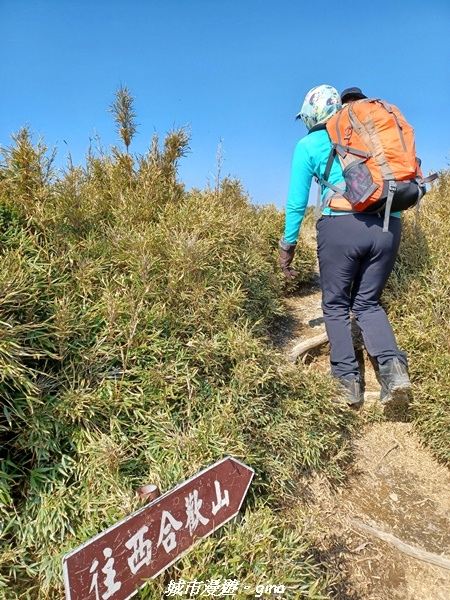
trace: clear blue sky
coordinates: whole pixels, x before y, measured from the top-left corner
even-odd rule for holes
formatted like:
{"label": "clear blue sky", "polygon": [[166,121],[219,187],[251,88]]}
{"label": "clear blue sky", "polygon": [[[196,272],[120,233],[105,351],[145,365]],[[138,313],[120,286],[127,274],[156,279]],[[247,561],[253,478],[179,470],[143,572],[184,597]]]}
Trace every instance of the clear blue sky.
{"label": "clear blue sky", "polygon": [[222,173],[238,177],[254,203],[284,206],[288,188],[292,154],[296,141],[306,133],[305,127],[294,119],[309,88],[326,82],[340,90],[357,84],[368,96],[379,96],[400,107],[416,131],[418,152],[425,172],[447,168],[450,163],[450,0],[385,0],[356,2],[273,0],[0,0],[1,78],[0,111],[0,146],[9,146],[12,134],[26,124],[51,147],[58,146],[58,164],[64,165],[69,150],[75,163],[82,163],[91,139],[97,131],[104,146],[118,142],[109,108],[119,84],[127,85],[134,96],[139,129],[130,150],[144,154],[155,131],[162,137],[173,127],[188,125],[191,132],[191,152],[180,164],[180,177],[190,189],[215,182],[217,148],[222,139],[223,162]]}

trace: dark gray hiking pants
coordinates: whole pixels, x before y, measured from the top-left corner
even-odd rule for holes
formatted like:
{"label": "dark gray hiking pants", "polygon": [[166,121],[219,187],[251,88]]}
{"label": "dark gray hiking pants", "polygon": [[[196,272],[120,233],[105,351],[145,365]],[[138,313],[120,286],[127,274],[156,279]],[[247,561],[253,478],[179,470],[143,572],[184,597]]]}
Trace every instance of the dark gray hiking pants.
{"label": "dark gray hiking pants", "polygon": [[394,265],[401,238],[401,219],[394,217],[389,218],[389,232],[383,232],[383,218],[376,215],[351,215],[322,216],[317,223],[318,254],[322,295],[322,306],[325,324],[330,343],[330,360],[333,377],[339,377],[360,373],[351,335],[350,314],[351,310],[361,330],[367,352],[381,364],[395,357],[407,366],[406,354],[398,349],[395,337],[384,309],[379,304],[380,296]]}

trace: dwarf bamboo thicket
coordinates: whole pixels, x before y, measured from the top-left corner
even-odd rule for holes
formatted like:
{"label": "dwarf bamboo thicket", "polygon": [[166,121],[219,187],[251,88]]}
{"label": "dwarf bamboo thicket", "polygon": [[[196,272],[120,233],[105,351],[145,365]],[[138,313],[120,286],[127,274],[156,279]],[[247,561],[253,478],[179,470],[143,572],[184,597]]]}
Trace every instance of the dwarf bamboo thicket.
{"label": "dwarf bamboo thicket", "polygon": [[411,357],[411,374],[414,385],[414,401],[411,408],[411,415],[423,440],[444,464],[450,465],[450,302],[450,223],[448,217],[448,209],[450,202],[450,169],[439,173],[439,178],[422,202],[419,212],[409,211],[405,213],[403,239],[394,273],[389,282],[385,298],[388,309],[393,317],[400,343]]}
{"label": "dwarf bamboo thicket", "polygon": [[[295,501],[299,473],[321,470],[336,478],[343,476],[342,460],[348,454],[346,435],[353,426],[354,416],[331,408],[329,382],[322,377],[290,365],[270,346],[269,331],[281,309],[285,283],[278,273],[276,254],[282,215],[272,206],[252,206],[238,181],[225,176],[215,188],[186,190],[177,175],[178,161],[188,153],[189,135],[185,127],[171,132],[161,141],[155,133],[147,153],[135,157],[130,151],[135,117],[130,94],[122,88],[117,97],[116,114],[125,148],[104,149],[98,139],[88,150],[84,164],[76,165],[69,159],[65,169],[55,167],[55,154],[24,127],[2,151],[0,170],[0,434],[0,594],[5,598],[62,598],[61,556],[137,508],[136,487],[154,482],[163,492],[225,455],[232,455],[257,470],[239,523],[227,525],[178,562],[173,576],[186,579],[235,578],[248,585],[289,582],[289,594],[326,595],[331,583],[319,560],[313,560],[308,528]],[[306,279],[314,269],[314,248],[304,245],[299,268]],[[164,578],[149,583],[141,597],[162,598]]]}

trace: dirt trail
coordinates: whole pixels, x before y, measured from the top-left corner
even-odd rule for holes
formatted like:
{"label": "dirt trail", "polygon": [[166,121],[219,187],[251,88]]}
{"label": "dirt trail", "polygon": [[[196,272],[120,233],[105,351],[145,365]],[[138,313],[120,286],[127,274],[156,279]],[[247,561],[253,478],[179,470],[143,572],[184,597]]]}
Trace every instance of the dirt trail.
{"label": "dirt trail", "polygon": [[[341,582],[336,589],[335,598],[343,600],[450,600],[450,570],[410,556],[390,542],[384,541],[360,528],[357,523],[363,523],[388,534],[414,548],[431,553],[450,562],[450,471],[438,463],[427,449],[421,445],[411,422],[406,418],[382,418],[377,422],[376,416],[383,414],[378,401],[380,387],[373,367],[366,353],[360,349],[360,359],[365,381],[365,404],[361,410],[372,414],[358,439],[354,440],[354,457],[347,482],[336,488],[324,479],[318,478],[305,484],[305,502],[313,514],[317,514],[316,521],[321,528],[317,541],[320,555],[333,574],[339,573]],[[288,356],[295,345],[324,331],[318,274],[313,283],[299,294],[286,299],[287,316],[281,324],[276,342]],[[328,343],[298,359],[312,364],[312,368],[329,372]]]}

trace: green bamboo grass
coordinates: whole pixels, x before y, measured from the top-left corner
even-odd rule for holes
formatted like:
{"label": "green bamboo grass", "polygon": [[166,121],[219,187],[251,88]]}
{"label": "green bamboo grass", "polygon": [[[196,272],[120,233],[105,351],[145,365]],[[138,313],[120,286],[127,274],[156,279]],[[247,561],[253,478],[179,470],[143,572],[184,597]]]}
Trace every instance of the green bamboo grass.
{"label": "green bamboo grass", "polygon": [[[84,165],[69,163],[62,173],[54,167],[55,154],[26,127],[13,136],[11,145],[3,149],[0,170],[0,420],[0,593],[6,600],[62,598],[61,556],[139,507],[135,489],[151,481],[164,492],[227,454],[253,466],[256,474],[239,519],[222,528],[175,564],[168,575],[176,579],[236,578],[251,589],[262,583],[287,584],[286,598],[330,598],[334,581],[314,553],[314,529],[297,502],[300,476],[320,471],[337,480],[344,476],[350,436],[359,419],[353,414],[330,403],[331,382],[321,375],[287,363],[271,345],[270,333],[283,309],[283,296],[291,290],[277,267],[277,247],[284,215],[273,206],[253,207],[237,180],[218,177],[214,188],[187,191],[177,176],[178,163],[189,151],[189,132],[184,128],[170,132],[161,143],[156,133],[147,154],[134,157],[129,148],[136,129],[132,95],[122,87],[112,108],[125,149],[90,147]],[[401,253],[383,298],[402,347],[408,351],[414,388],[413,418],[423,439],[443,462],[449,464],[449,281],[450,235],[448,223],[449,173],[445,171],[424,200],[416,223],[413,210],[406,213]],[[316,249],[302,240],[296,257],[301,282],[312,276]],[[141,598],[161,599],[166,583],[162,575],[139,592]]]}
{"label": "green bamboo grass", "polygon": [[422,438],[443,463],[450,466],[450,395],[449,391],[450,371],[450,268],[450,224],[448,216],[450,193],[450,171],[440,172],[439,179],[423,200],[418,215],[411,210],[405,215],[404,234],[395,273],[391,279],[386,295],[387,306],[400,343],[409,355],[411,377],[414,384],[414,397],[412,416]]}
{"label": "green bamboo grass", "polygon": [[[136,487],[152,481],[164,492],[227,454],[253,467],[256,473],[239,522],[227,525],[172,567],[174,576],[189,579],[221,576],[239,579],[253,587],[264,582],[288,585],[287,597],[328,598],[333,581],[314,555],[311,526],[296,505],[299,475],[320,471],[341,479],[355,416],[330,404],[330,381],[287,362],[270,344],[270,331],[282,309],[286,285],[276,262],[283,215],[272,206],[254,207],[237,180],[225,177],[212,189],[186,191],[177,174],[178,161],[188,152],[189,134],[184,128],[170,132],[161,143],[156,134],[146,155],[133,156],[124,138],[125,151],[90,147],[83,166],[70,162],[62,173],[54,168],[54,154],[25,127],[3,151],[0,172],[0,435],[0,593],[6,600],[62,598],[63,592],[61,556],[137,508]],[[300,243],[298,266],[304,280],[311,276],[315,260],[315,248]],[[141,597],[161,599],[164,576],[148,584]]]}

